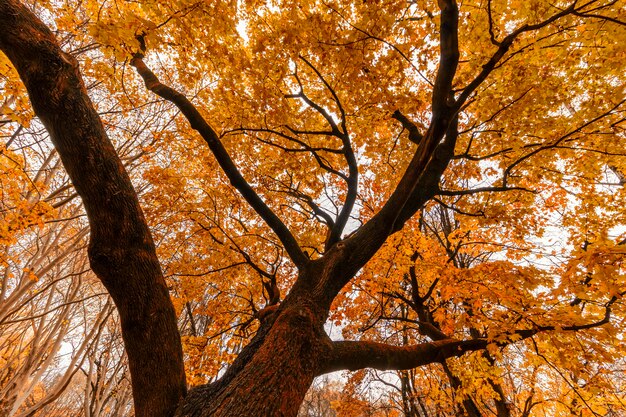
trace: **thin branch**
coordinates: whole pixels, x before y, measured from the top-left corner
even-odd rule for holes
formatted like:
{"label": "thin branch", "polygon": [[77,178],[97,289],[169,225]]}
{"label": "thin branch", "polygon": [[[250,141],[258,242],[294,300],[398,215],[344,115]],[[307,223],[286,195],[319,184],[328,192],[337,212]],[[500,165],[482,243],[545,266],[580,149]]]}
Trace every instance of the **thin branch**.
{"label": "thin branch", "polygon": [[496,46],[500,46],[500,42],[498,42],[495,36],[494,31],[494,27],[492,10],[491,6],[492,0],[488,0],[487,3],[487,8],[489,27],[489,33],[491,42]]}
{"label": "thin branch", "polygon": [[415,65],[407,55],[394,44],[384,39],[371,34],[364,30],[358,27],[352,23],[348,19],[332,6],[325,2],[324,5],[330,9],[348,23],[348,25],[365,36],[366,37],[357,41],[363,41],[368,39],[372,39],[380,42],[386,45],[391,48],[399,54],[416,72],[425,82],[432,86],[433,84]]}
{"label": "thin branch", "polygon": [[617,109],[626,103],[626,99],[623,99],[608,110],[586,122],[562,136],[551,143],[542,146],[524,155],[508,166],[505,170],[503,176],[503,186],[506,186],[507,180],[510,174],[511,170],[525,160],[545,150],[556,148],[561,143],[576,133],[580,133],[583,129],[604,118],[612,114]]}
{"label": "thin branch", "polygon": [[535,30],[540,29],[559,19],[576,11],[576,0],[571,5],[543,21],[533,25],[525,24],[512,32],[499,42],[499,47],[489,60],[488,62],[483,65],[481,71],[463,90],[456,101],[455,108],[460,109],[473,92],[478,88],[508,51],[516,39],[523,33]]}
{"label": "thin branch", "polygon": [[343,145],[343,152],[348,168],[348,174],[345,178],[347,189],[346,197],[344,203],[325,243],[326,251],[341,239],[341,235],[349,219],[357,198],[358,190],[358,166],[347,128],[346,113],[337,94],[318,69],[302,56],[298,56],[308,67],[314,71],[317,76],[331,94],[335,103],[339,110],[341,117],[341,129],[339,130],[334,122],[329,120],[326,112],[322,114],[329,122],[333,131],[333,135],[339,138]]}
{"label": "thin branch", "polygon": [[301,55],[298,57],[310,68],[311,68],[329,91],[331,94],[340,112],[341,118],[341,133],[347,136],[346,117],[346,113],[335,91],[325,79],[318,69],[309,61]]}
{"label": "thin branch", "polygon": [[1,325],[7,325],[25,321],[28,321],[43,317],[61,308],[74,304],[83,303],[88,300],[92,298],[106,296],[108,295],[107,291],[102,293],[97,293],[83,298],[62,303],[56,305],[52,308],[32,316],[25,317],[17,319],[9,320],[4,320]]}

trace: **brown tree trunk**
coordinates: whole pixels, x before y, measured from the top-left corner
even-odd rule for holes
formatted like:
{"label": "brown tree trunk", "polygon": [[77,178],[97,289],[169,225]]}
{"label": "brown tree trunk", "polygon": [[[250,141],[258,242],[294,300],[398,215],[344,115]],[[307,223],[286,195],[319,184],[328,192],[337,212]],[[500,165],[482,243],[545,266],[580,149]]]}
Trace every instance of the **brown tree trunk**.
{"label": "brown tree trunk", "polygon": [[25,7],[15,0],[1,0],[0,5],[0,48],[13,63],[26,87],[35,112],[45,126],[78,193],[82,198],[90,224],[89,256],[91,267],[107,289],[118,309],[132,380],[136,416],[170,416],[186,391],[181,345],[174,311],[156,254],[155,248],[132,184],[87,94],[75,59],[62,51],[50,30]]}
{"label": "brown tree trunk", "polygon": [[332,343],[322,328],[327,314],[315,304],[302,298],[292,301],[288,298],[279,309],[268,318],[255,341],[246,348],[253,352],[244,351],[222,379],[211,385],[201,387],[191,390],[176,414],[178,417],[239,416],[272,416],[295,417],[307,391],[315,377],[320,373],[324,359],[328,356]]}

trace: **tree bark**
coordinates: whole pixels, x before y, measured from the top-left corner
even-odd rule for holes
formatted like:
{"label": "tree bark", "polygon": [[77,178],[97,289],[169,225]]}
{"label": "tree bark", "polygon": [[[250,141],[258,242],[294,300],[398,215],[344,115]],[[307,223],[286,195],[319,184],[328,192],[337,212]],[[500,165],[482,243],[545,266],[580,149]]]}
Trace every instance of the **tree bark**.
{"label": "tree bark", "polygon": [[246,358],[241,366],[236,362],[222,379],[213,384],[191,390],[176,415],[189,417],[228,416],[276,416],[293,417],[297,415],[301,403],[314,378],[321,373],[321,364],[329,354],[331,343],[323,328],[325,314],[314,304],[299,298],[285,301],[274,315],[270,319],[269,330],[264,335],[264,329],[260,331],[262,341],[249,357],[245,351],[239,358]]}
{"label": "tree bark", "polygon": [[13,63],[26,87],[35,112],[45,126],[78,193],[82,198],[90,224],[89,258],[92,268],[112,296],[121,318],[122,332],[129,360],[136,416],[167,416],[171,414],[186,391],[181,345],[174,311],[160,267],[153,242],[131,182],[116,152],[106,134],[101,121],[87,94],[75,59],[61,50],[54,36],[46,26],[24,6],[14,0],[1,0],[0,5],[0,48]]}

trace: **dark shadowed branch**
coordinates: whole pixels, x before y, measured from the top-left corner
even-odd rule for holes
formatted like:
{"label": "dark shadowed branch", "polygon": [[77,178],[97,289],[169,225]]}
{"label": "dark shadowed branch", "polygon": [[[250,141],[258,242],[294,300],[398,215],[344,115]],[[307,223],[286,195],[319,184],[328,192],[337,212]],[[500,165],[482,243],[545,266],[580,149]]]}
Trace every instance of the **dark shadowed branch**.
{"label": "dark shadowed branch", "polygon": [[170,87],[161,83],[153,72],[144,63],[142,54],[136,54],[131,63],[143,79],[148,89],[159,96],[175,104],[188,120],[192,128],[196,130],[204,139],[233,186],[239,191],[244,198],[276,234],[283,244],[286,251],[296,266],[302,268],[309,260],[300,247],[295,238],[287,227],[252,188],[242,175],[234,162],[222,144],[217,134],[191,102],[184,95]]}
{"label": "dark shadowed branch", "polygon": [[334,342],[331,356],[322,369],[320,374],[341,370],[356,370],[366,368],[371,368],[383,370],[398,370],[409,369],[433,363],[441,362],[447,358],[460,356],[467,352],[485,349],[489,343],[486,339],[467,340],[445,339],[411,346],[395,346],[377,342],[359,341],[342,341]]}
{"label": "dark shadowed branch", "polygon": [[311,69],[322,82],[331,95],[340,115],[340,122],[338,126],[330,114],[322,107],[313,101],[305,95],[302,89],[302,85],[296,73],[295,75],[301,90],[301,92],[295,96],[301,98],[310,106],[323,116],[329,124],[332,131],[332,135],[338,138],[342,144],[342,151],[348,167],[348,174],[342,176],[346,183],[347,189],[345,201],[338,215],[330,229],[330,233],[325,243],[326,250],[339,241],[353,209],[356,200],[358,188],[358,166],[347,128],[346,113],[340,100],[336,92],[324,77],[320,71],[308,60],[304,56],[298,57]]}
{"label": "dark shadowed branch", "polygon": [[550,331],[580,331],[599,327],[610,322],[611,306],[619,297],[612,297],[605,306],[605,314],[601,319],[584,324],[560,326],[536,326],[535,328],[518,330],[493,339],[483,338],[477,338],[466,340],[461,340],[449,338],[415,345],[399,346],[376,342],[366,341],[336,341],[332,343],[332,349],[328,359],[320,370],[319,374],[342,370],[356,370],[366,368],[371,368],[383,370],[400,370],[413,368],[433,363],[442,362],[446,359],[463,355],[468,352],[486,349],[488,345],[492,344],[499,347],[504,347],[512,343],[530,338],[540,333]]}
{"label": "dark shadowed branch", "polygon": [[[432,96],[432,117],[430,126],[421,140],[409,165],[395,190],[381,210],[344,243],[351,254],[350,264],[359,269],[378,249],[391,234],[401,229],[406,221],[436,194],[440,178],[452,157],[457,135],[457,118],[449,104],[452,94],[452,83],[459,59],[458,40],[458,8],[455,0],[439,1],[441,10],[440,25],[440,60]],[[338,282],[332,285],[342,285],[346,282]]]}

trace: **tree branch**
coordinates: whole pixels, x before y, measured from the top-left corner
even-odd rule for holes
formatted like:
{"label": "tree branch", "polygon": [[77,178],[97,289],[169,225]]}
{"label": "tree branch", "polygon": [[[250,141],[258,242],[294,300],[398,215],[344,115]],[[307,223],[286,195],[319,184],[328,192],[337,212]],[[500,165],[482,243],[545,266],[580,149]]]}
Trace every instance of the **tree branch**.
{"label": "tree branch", "polygon": [[301,91],[300,95],[306,102],[320,113],[327,120],[331,127],[333,135],[341,140],[343,146],[342,151],[348,166],[348,176],[343,176],[347,186],[347,191],[344,203],[330,231],[330,233],[325,243],[325,249],[327,250],[333,245],[341,239],[341,235],[348,221],[356,200],[358,188],[358,166],[347,128],[346,117],[346,113],[337,94],[331,86],[316,67],[303,56],[298,56],[317,76],[331,94],[341,116],[340,129],[325,110],[311,100]]}
{"label": "tree branch", "polygon": [[512,170],[519,164],[544,150],[553,149],[563,142],[568,140],[572,136],[577,133],[581,133],[583,129],[606,117],[613,114],[620,107],[626,103],[626,99],[624,99],[619,102],[597,116],[587,121],[555,140],[551,143],[543,145],[520,157],[512,163],[505,169],[502,182],[504,187],[506,187],[507,181]]}
{"label": "tree branch", "polygon": [[[526,24],[519,27],[505,37],[502,41],[495,41],[499,46],[488,62],[483,65],[480,72],[463,90],[455,102],[455,109],[460,109],[470,96],[483,82],[496,67],[498,63],[508,51],[516,39],[523,33],[540,29],[559,19],[576,11],[576,0],[566,8],[555,14],[543,21],[532,25]],[[490,4],[489,4],[489,14],[491,17]],[[492,42],[495,40],[492,33]]]}
{"label": "tree branch", "polygon": [[485,339],[464,340],[446,339],[409,346],[396,346],[382,343],[365,341],[333,341],[331,355],[317,375],[319,375],[340,370],[356,370],[366,368],[373,368],[381,370],[405,370],[433,363],[441,362],[447,358],[460,356],[467,352],[485,349],[489,342]]}
{"label": "tree branch", "polygon": [[143,60],[143,55],[138,53],[131,61],[132,64],[143,79],[147,88],[154,93],[176,105],[190,123],[191,127],[199,133],[211,150],[220,166],[233,185],[250,205],[277,235],[291,259],[298,268],[302,268],[309,260],[300,247],[295,238],[287,227],[252,188],[244,178],[219,139],[217,134],[195,107],[184,95],[170,87],[161,83],[156,76],[146,65]]}
{"label": "tree branch", "polygon": [[480,188],[461,190],[440,190],[436,193],[439,195],[450,196],[459,196],[470,195],[485,192],[498,192],[519,191],[523,191],[527,192],[536,193],[535,191],[522,187],[478,187]]}
{"label": "tree branch", "polygon": [[529,338],[541,332],[559,330],[568,332],[586,330],[602,326],[610,321],[612,304],[618,300],[618,296],[613,296],[605,305],[605,313],[602,318],[593,322],[583,324],[563,326],[538,326],[532,329],[517,330],[496,339],[478,338],[467,340],[447,339],[407,346],[396,346],[383,343],[367,341],[336,341],[332,343],[331,353],[318,373],[319,375],[340,370],[356,370],[366,368],[373,368],[383,370],[405,370],[437,362],[441,362],[448,358],[460,356],[467,352],[485,349],[490,343],[503,347],[515,342]]}
{"label": "tree branch", "polygon": [[375,253],[389,236],[402,228],[405,222],[429,200],[435,196],[438,189],[439,181],[453,155],[458,133],[458,117],[449,104],[453,98],[452,81],[457,68],[459,55],[458,46],[458,8],[455,0],[440,1],[441,15],[440,46],[440,61],[432,97],[432,116],[430,126],[396,188],[381,210],[351,236],[343,241],[339,250],[344,252],[346,257],[341,263],[342,270],[340,275],[323,287],[325,291],[320,296],[325,299],[335,295]]}
{"label": "tree branch", "polygon": [[418,145],[419,145],[423,138],[423,134],[419,130],[416,124],[408,119],[407,117],[398,110],[397,110],[392,114],[392,118],[398,120],[402,124],[403,128],[407,130],[409,133],[408,137],[410,141]]}

